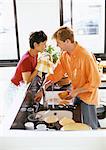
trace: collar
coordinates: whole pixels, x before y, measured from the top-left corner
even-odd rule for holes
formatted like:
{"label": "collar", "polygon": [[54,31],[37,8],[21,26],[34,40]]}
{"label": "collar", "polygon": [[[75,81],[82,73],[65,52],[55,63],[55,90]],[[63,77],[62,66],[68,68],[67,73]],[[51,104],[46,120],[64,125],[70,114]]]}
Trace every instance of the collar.
{"label": "collar", "polygon": [[78,55],[79,50],[78,46],[79,47],[78,43],[76,41],[75,44],[76,44],[74,49],[72,51],[71,56],[75,56]]}

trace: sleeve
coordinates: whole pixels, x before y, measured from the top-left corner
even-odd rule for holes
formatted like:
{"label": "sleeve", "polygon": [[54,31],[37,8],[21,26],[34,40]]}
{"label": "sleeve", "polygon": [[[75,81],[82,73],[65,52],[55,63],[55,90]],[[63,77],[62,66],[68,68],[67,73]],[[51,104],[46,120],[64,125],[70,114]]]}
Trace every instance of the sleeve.
{"label": "sleeve", "polygon": [[60,80],[64,75],[65,73],[61,60],[60,59],[56,66],[53,72],[53,74],[49,74],[47,77],[47,80],[50,80],[56,82]]}
{"label": "sleeve", "polygon": [[91,57],[92,58],[89,57],[85,59],[85,69],[86,75],[88,79],[86,83],[83,87],[85,89],[89,89],[87,90],[91,91],[95,88],[98,88],[101,82],[100,76],[97,65],[96,61]]}
{"label": "sleeve", "polygon": [[21,67],[21,71],[24,72],[32,72],[32,67],[31,62],[27,59],[26,59],[22,62]]}

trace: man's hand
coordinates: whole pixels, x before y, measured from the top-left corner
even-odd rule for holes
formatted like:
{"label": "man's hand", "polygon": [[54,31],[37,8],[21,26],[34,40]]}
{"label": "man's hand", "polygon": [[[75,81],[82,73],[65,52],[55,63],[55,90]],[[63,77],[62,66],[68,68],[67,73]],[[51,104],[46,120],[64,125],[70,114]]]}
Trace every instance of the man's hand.
{"label": "man's hand", "polygon": [[80,89],[76,89],[71,91],[69,90],[67,90],[68,94],[68,96],[64,98],[67,100],[69,100],[75,98],[78,94]]}
{"label": "man's hand", "polygon": [[78,94],[82,93],[89,92],[88,89],[86,89],[82,87],[80,88],[79,88],[72,90],[72,97],[74,97],[78,96]]}
{"label": "man's hand", "polygon": [[65,100],[71,100],[73,98],[72,93],[71,91],[67,90],[68,94],[65,98]]}
{"label": "man's hand", "polygon": [[78,94],[78,90],[76,89],[77,90],[73,90],[71,94],[72,97],[76,97]]}
{"label": "man's hand", "polygon": [[41,99],[43,95],[43,91],[41,90],[39,90],[35,95],[34,101],[36,102],[40,102]]}

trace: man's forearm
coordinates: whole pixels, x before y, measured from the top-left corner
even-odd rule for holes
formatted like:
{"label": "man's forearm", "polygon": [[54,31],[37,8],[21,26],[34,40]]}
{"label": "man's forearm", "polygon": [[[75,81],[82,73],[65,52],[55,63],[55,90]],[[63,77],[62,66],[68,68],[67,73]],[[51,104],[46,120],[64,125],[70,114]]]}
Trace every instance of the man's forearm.
{"label": "man's forearm", "polygon": [[82,87],[80,88],[78,88],[72,91],[72,97],[74,97],[78,96],[78,94],[84,93],[89,91],[89,90]]}

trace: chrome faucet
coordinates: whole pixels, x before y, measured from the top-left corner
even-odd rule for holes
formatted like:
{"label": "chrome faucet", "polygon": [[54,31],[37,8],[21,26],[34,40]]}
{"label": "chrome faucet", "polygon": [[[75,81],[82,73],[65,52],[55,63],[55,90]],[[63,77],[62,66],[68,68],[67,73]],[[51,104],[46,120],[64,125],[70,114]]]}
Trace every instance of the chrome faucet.
{"label": "chrome faucet", "polygon": [[[54,96],[53,94],[52,105],[53,110],[55,108],[54,103]],[[52,87],[51,88],[53,89],[51,89],[53,93],[54,89],[54,83],[52,83]]]}
{"label": "chrome faucet", "polygon": [[48,108],[48,104],[46,100],[45,91],[43,87],[42,87],[43,99],[43,104],[44,108]]}

